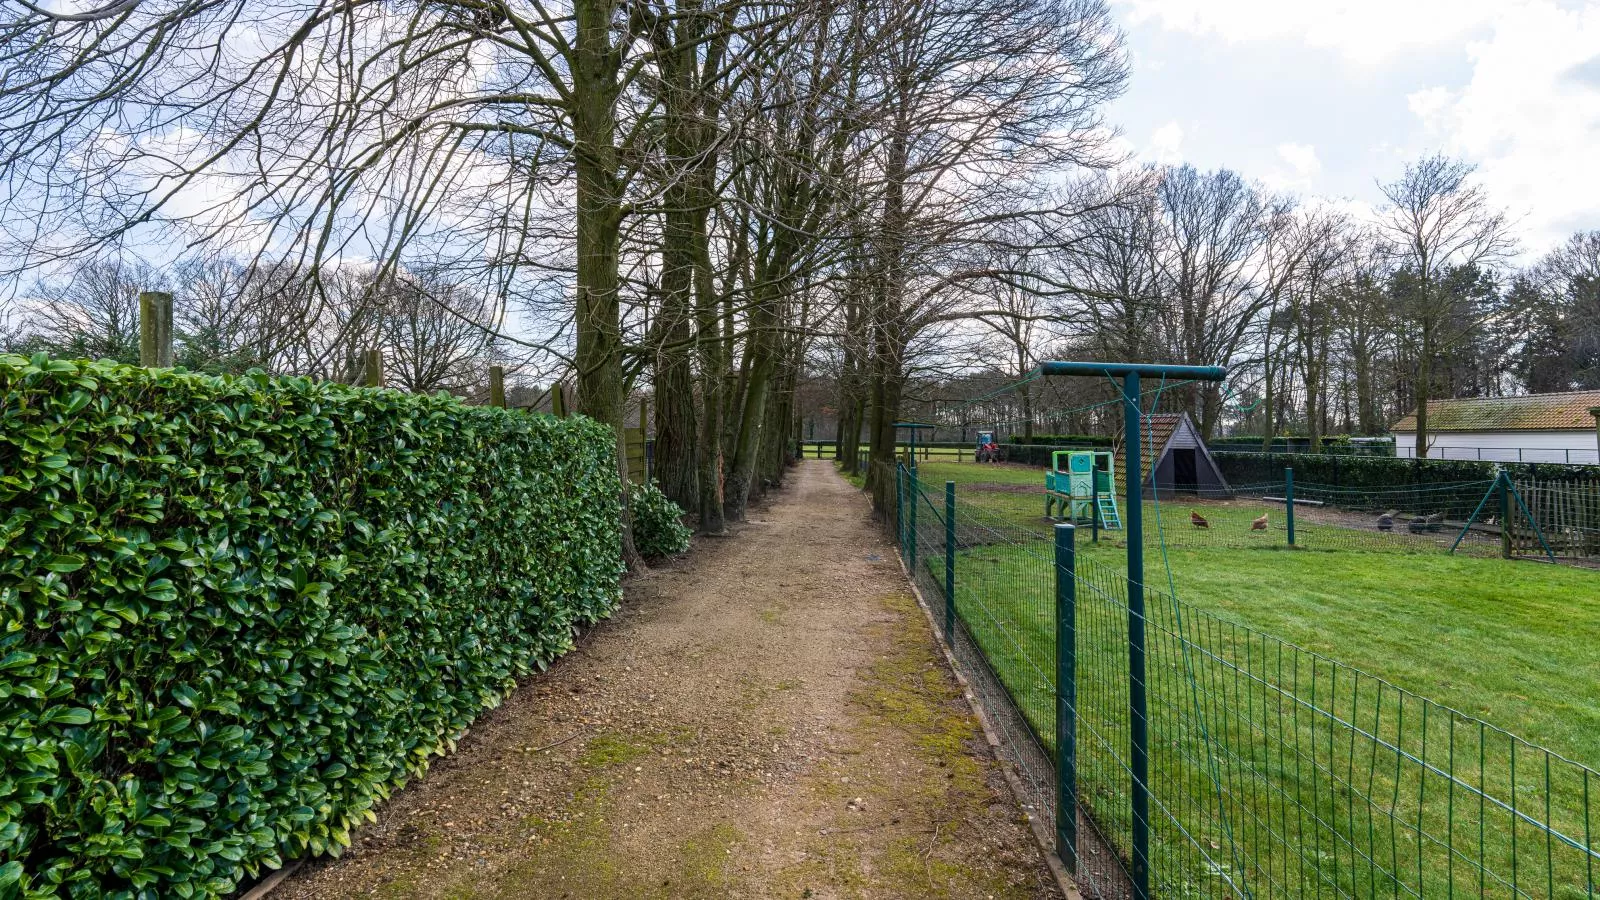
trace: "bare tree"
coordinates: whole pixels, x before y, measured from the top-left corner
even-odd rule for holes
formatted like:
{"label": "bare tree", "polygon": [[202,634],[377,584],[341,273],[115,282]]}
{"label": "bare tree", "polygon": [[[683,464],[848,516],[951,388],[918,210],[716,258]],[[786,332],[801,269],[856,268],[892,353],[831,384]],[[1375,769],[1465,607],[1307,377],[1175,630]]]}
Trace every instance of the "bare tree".
{"label": "bare tree", "polygon": [[378,337],[385,352],[385,375],[388,384],[415,392],[450,391],[463,394],[481,377],[496,349],[487,322],[491,312],[485,300],[436,277],[403,276],[388,279],[375,287],[375,307],[378,319]]}
{"label": "bare tree", "polygon": [[1600,230],[1575,233],[1563,244],[1548,254],[1524,276],[1524,292],[1515,305],[1523,316],[1526,332],[1518,366],[1529,389],[1551,391],[1600,388]]}
{"label": "bare tree", "polygon": [[[1227,170],[1204,174],[1188,166],[1166,169],[1157,190],[1161,227],[1155,256],[1165,304],[1176,326],[1177,352],[1186,364],[1208,365],[1225,364],[1240,350],[1268,299],[1259,288],[1261,258],[1274,220],[1274,202],[1235,173]],[[1221,399],[1216,385],[1185,389],[1186,404],[1208,437],[1219,419]]]}
{"label": "bare tree", "polygon": [[1328,414],[1329,375],[1334,344],[1336,298],[1348,278],[1353,277],[1352,266],[1357,238],[1347,217],[1326,208],[1306,210],[1290,227],[1296,232],[1293,242],[1303,247],[1286,289],[1291,334],[1302,381],[1306,431],[1312,448],[1319,448]]}
{"label": "bare tree", "polygon": [[1483,269],[1501,261],[1515,249],[1507,213],[1493,206],[1482,187],[1472,179],[1476,167],[1437,154],[1408,165],[1400,179],[1380,187],[1389,203],[1380,223],[1391,243],[1398,263],[1414,273],[1416,287],[1402,295],[1399,312],[1402,324],[1412,331],[1417,347],[1415,398],[1417,420],[1416,457],[1425,458],[1428,452],[1428,403],[1433,395],[1434,367],[1437,355],[1452,348],[1470,329],[1450,328],[1448,323],[1463,313],[1461,294],[1443,289],[1447,274],[1454,269]]}
{"label": "bare tree", "polygon": [[167,281],[146,265],[113,257],[88,260],[72,268],[61,277],[37,282],[22,299],[16,349],[26,352],[41,350],[60,356],[137,362],[139,358],[139,291],[168,288]]}
{"label": "bare tree", "polygon": [[1072,330],[1098,354],[1109,360],[1150,361],[1163,352],[1167,342],[1155,255],[1159,222],[1155,189],[1161,176],[1156,169],[1145,167],[1131,173],[1100,178],[1092,189],[1100,196],[1075,223],[1079,234],[1062,256],[1067,269],[1066,280],[1085,291],[1072,315],[1082,325]]}

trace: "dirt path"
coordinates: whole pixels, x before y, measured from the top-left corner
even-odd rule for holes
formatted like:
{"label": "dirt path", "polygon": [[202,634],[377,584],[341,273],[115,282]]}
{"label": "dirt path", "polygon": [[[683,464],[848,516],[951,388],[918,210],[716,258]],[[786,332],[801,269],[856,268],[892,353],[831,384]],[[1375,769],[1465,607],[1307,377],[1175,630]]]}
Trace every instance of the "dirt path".
{"label": "dirt path", "polygon": [[525,681],[503,707],[484,717],[455,753],[393,799],[343,859],[306,868],[273,897],[583,898],[1042,898],[1059,896],[1021,816],[894,560],[892,547],[869,521],[866,503],[825,461],[807,461],[788,487],[731,540],[704,541],[687,560],[629,583],[624,609],[546,674]]}

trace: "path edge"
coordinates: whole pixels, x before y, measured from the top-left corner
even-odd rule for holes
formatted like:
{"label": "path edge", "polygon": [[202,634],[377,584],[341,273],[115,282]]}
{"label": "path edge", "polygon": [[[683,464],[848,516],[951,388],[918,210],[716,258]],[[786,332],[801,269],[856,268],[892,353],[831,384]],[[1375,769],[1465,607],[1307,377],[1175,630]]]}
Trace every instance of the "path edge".
{"label": "path edge", "polygon": [[[930,631],[951,672],[961,688],[962,693],[974,715],[1019,809],[1028,820],[1030,831],[1065,900],[1083,900],[1080,890],[1055,849],[1053,837],[1042,818],[1023,807],[1022,800],[1027,794],[1012,767],[1007,764],[998,735],[993,729],[987,714],[944,637],[933,611],[920,590],[900,554],[896,551],[894,556],[902,570],[902,574],[927,622]],[[873,515],[871,500],[863,491],[856,492],[867,507],[869,516]]]}

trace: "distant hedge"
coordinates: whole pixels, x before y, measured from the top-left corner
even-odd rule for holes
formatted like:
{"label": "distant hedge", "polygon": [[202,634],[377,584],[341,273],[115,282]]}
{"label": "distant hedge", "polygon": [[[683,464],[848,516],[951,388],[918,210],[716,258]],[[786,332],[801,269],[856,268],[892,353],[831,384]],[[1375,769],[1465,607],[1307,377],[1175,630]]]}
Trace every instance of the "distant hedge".
{"label": "distant hedge", "polygon": [[1010,435],[1010,443],[1018,445],[1047,446],[1062,448],[1069,446],[1074,447],[1086,447],[1109,448],[1114,446],[1115,441],[1111,436],[1078,434],[1035,434],[1031,439],[1020,435]]}
{"label": "distant hedge", "polygon": [[0,897],[186,897],[226,895],[245,877],[304,853],[338,852],[373,807],[450,745],[481,711],[497,705],[517,678],[570,649],[575,627],[606,617],[619,600],[618,483],[611,432],[587,420],[533,416],[433,397],[261,376],[212,377],[99,363],[0,358]]}
{"label": "distant hedge", "polygon": [[[1296,481],[1348,488],[1381,488],[1399,486],[1489,480],[1494,477],[1496,463],[1470,460],[1444,460],[1324,454],[1256,453],[1212,449],[1212,454],[1227,479],[1234,484],[1251,484],[1282,479],[1284,467],[1294,467]],[[1600,478],[1600,466],[1576,466],[1530,463],[1500,463],[1515,477],[1527,477],[1558,481]]]}

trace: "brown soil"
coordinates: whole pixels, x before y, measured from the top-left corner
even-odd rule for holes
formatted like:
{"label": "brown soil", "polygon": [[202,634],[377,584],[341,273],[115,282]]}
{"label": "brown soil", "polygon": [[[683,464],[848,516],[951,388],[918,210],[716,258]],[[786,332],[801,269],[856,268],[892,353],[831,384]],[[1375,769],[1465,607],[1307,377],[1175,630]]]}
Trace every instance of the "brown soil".
{"label": "brown soil", "polygon": [[449,898],[1042,898],[1059,896],[1018,808],[913,599],[890,547],[870,521],[866,503],[825,461],[806,461],[788,489],[729,540],[704,541],[688,559],[629,581],[624,609],[546,674],[526,680],[502,708],[484,716],[456,752],[394,798],[342,859],[309,865],[275,892],[274,898],[370,896]]}
{"label": "brown soil", "polygon": [[975,482],[963,486],[967,491],[1000,493],[1037,494],[1043,495],[1043,481],[1041,478],[1040,484],[1024,484],[993,482]]}

